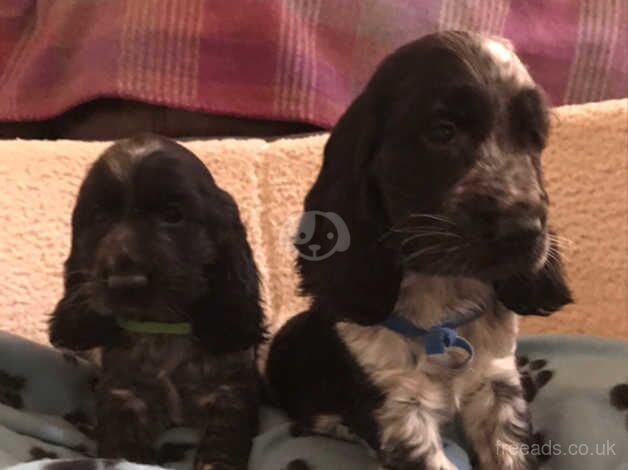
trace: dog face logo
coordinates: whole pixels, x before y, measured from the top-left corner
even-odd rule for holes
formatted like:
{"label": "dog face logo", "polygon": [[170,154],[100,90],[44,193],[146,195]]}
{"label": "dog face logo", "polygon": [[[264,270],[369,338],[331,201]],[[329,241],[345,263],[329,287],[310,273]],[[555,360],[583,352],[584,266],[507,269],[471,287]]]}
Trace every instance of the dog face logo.
{"label": "dog face logo", "polygon": [[340,216],[334,212],[310,211],[302,215],[296,235],[293,241],[300,257],[311,261],[323,260],[330,257],[333,253],[346,251],[350,245],[350,234],[347,226]]}

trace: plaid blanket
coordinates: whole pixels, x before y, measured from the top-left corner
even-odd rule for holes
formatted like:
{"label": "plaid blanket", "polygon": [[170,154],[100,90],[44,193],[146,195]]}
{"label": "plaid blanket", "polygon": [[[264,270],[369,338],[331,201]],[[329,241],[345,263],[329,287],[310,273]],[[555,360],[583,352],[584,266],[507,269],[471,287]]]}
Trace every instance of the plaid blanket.
{"label": "plaid blanket", "polygon": [[508,37],[515,45],[536,80],[547,90],[553,105],[587,102],[625,96],[627,79],[627,9],[625,0],[402,0],[106,0],[3,0],[0,4],[0,121],[46,119],[82,102],[99,97],[119,97],[199,111],[240,116],[308,122],[325,127],[332,126],[384,56],[398,46],[428,32],[445,29],[469,29]]}

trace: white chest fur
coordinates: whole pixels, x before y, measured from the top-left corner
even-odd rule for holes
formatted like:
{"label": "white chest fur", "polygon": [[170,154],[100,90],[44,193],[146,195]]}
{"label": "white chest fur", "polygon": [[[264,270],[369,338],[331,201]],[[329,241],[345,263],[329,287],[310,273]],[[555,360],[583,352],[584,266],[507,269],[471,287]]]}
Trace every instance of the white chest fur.
{"label": "white chest fur", "polygon": [[[396,313],[405,317],[421,328],[429,328],[447,319],[453,313],[480,307],[485,311],[484,316],[459,330],[459,334],[466,337],[474,346],[476,354],[471,364],[461,369],[456,367],[464,361],[465,352],[453,348],[443,355],[427,356],[421,342],[409,339],[380,326],[362,326],[351,323],[338,323],[337,331],[355,358],[375,383],[387,393],[394,393],[399,400],[408,401],[422,400],[432,390],[448,401],[443,406],[455,408],[466,387],[453,382],[472,383],[473,370],[490,365],[493,359],[511,354],[516,332],[516,323],[513,315],[496,305],[492,286],[471,278],[431,276],[409,273],[404,276],[395,309]],[[495,332],[496,328],[506,333],[506,339],[501,332]],[[497,333],[500,339],[492,343]],[[465,380],[459,377],[471,374]]]}
{"label": "white chest fur", "polygon": [[[460,328],[457,332],[474,344],[475,354],[471,362],[460,367],[465,361],[458,356],[458,348],[450,348],[445,354],[427,357],[423,345],[380,326],[365,327],[350,323],[340,323],[336,326],[338,333],[356,360],[383,394],[385,400],[374,415],[380,430],[381,446],[385,449],[403,448],[409,458],[424,462],[426,468],[455,469],[442,450],[439,427],[459,410],[468,423],[484,422],[484,418],[491,415],[486,406],[496,403],[490,389],[495,381],[516,388],[518,380],[513,353],[517,329],[515,316],[497,302],[491,286],[472,279],[407,274],[402,283],[395,311],[421,328],[428,328],[443,321],[454,312],[464,311],[469,307],[481,307],[484,313],[480,318]],[[507,405],[496,415],[515,417],[513,405]],[[482,429],[476,433],[484,436],[488,430]],[[495,437],[502,440],[506,434]]]}

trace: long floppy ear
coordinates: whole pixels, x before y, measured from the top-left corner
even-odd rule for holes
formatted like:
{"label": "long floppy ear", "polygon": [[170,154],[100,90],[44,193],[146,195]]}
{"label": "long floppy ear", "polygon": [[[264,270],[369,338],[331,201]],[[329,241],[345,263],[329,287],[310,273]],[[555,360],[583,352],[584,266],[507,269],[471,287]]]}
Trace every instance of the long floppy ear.
{"label": "long floppy ear", "polygon": [[522,276],[518,276],[496,283],[495,287],[498,299],[504,306],[520,315],[533,315],[548,316],[573,301],[571,293],[564,275],[562,261],[558,247],[552,236],[550,254],[544,266],[539,271]]}
{"label": "long floppy ear", "polygon": [[259,277],[251,249],[247,241],[245,228],[241,222],[237,207],[230,196],[216,188],[218,195],[213,191],[208,231],[213,234],[216,244],[216,258],[208,268],[206,274],[209,285],[208,294],[198,301],[193,309],[194,313],[192,320],[193,332],[202,342],[205,349],[213,353],[223,353],[239,351],[256,347],[264,341],[266,333],[259,289]]}
{"label": "long floppy ear", "polygon": [[[313,259],[301,256],[296,260],[302,277],[301,288],[303,292],[312,296],[315,306],[320,306],[336,319],[345,319],[364,324],[372,324],[382,321],[392,310],[397,296],[400,280],[400,269],[395,264],[395,256],[382,238],[388,229],[389,224],[376,187],[370,173],[370,164],[378,145],[377,137],[381,131],[377,123],[383,112],[374,91],[367,88],[350,106],[333,130],[324,150],[324,159],[318,178],[305,199],[304,212],[317,211],[339,217],[348,230],[349,241],[327,258]],[[317,217],[318,222],[309,241],[313,244],[324,246],[330,243],[324,239],[334,231],[334,216]]]}
{"label": "long floppy ear", "polygon": [[[72,212],[72,235],[70,253],[64,265],[64,291],[63,296],[57,304],[48,321],[48,333],[50,343],[55,347],[78,351],[83,351],[98,347],[119,345],[124,339],[123,332],[117,325],[113,316],[99,314],[89,307],[88,299],[90,284],[81,266],[80,246],[76,244],[77,236],[77,205]],[[81,200],[85,185],[84,182],[81,187],[77,202]]]}
{"label": "long floppy ear", "polygon": [[115,322],[114,317],[101,315],[89,308],[84,292],[84,283],[83,274],[79,272],[73,267],[72,255],[65,264],[65,277],[64,294],[49,319],[48,331],[50,343],[56,347],[77,351],[81,351],[103,346],[112,346],[120,343],[123,339],[122,332]]}

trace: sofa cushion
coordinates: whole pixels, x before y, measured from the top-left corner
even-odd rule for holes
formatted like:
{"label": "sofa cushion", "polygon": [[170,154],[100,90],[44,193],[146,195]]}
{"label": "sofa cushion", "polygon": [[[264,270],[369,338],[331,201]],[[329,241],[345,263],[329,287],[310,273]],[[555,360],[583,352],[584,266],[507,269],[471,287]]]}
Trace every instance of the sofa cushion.
{"label": "sofa cushion", "polygon": [[[576,303],[549,318],[525,318],[522,323],[524,332],[578,333],[628,338],[628,232],[626,228],[628,217],[628,99],[557,108],[553,112],[550,143],[543,156],[548,189],[552,202],[551,223],[564,239],[563,252]],[[62,265],[70,246],[69,226],[71,210],[82,178],[88,166],[109,143],[100,142],[7,140],[0,142],[0,299],[0,328],[43,342],[47,341],[46,320],[60,296],[62,287]],[[273,329],[307,305],[307,300],[296,295],[297,280],[293,267],[296,253],[290,242],[306,192],[316,177],[327,135],[282,139],[270,142],[257,139],[192,141],[182,142],[208,165],[220,185],[233,194],[239,204],[262,276],[266,309]]]}

